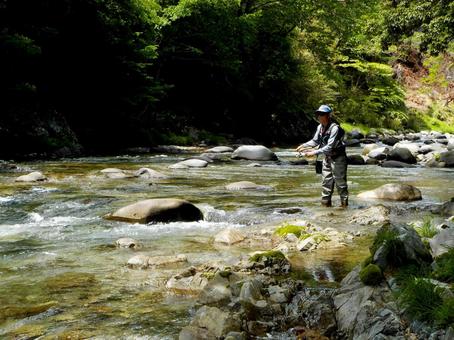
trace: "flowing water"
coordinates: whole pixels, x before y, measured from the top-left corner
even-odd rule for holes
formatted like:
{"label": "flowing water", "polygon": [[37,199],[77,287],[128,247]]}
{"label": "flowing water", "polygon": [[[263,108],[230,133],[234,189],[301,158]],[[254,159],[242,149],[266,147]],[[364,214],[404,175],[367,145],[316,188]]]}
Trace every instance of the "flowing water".
{"label": "flowing water", "polygon": [[[286,162],[295,155],[289,150],[277,150],[282,164],[266,163],[260,168],[247,167],[248,161],[213,163],[204,169],[170,170],[168,166],[188,155],[159,155],[87,158],[18,164],[22,172],[0,172],[0,338],[26,339],[31,338],[121,338],[173,339],[189,321],[194,301],[193,297],[170,294],[163,289],[167,279],[187,266],[216,261],[233,262],[252,250],[214,246],[212,236],[226,227],[243,229],[265,224],[277,224],[295,219],[309,219],[328,210],[319,207],[320,178],[315,174],[313,166],[294,166]],[[352,198],[350,210],[331,209],[333,227],[344,230],[346,226],[336,222],[336,215],[345,217],[356,208],[374,204],[353,199],[356,193],[390,182],[404,182],[420,187],[424,200],[413,203],[393,203],[396,212],[394,218],[404,222],[420,218],[428,212],[426,208],[454,197],[454,171],[445,169],[414,168],[404,169],[386,169],[375,166],[350,166],[349,183]],[[128,204],[145,198],[175,197],[190,200],[204,212],[205,221],[146,225],[107,221],[102,216]],[[356,263],[367,254],[367,246],[363,244],[357,251],[327,251],[292,256],[295,267],[303,268],[317,279],[337,281]],[[125,266],[128,259],[139,252],[151,256],[186,254],[190,263],[171,266],[157,270],[135,270]],[[168,179],[157,181],[139,179],[107,179],[98,171],[109,166],[133,171],[141,167],[148,167],[169,175]],[[230,192],[223,189],[227,183],[244,180],[274,187],[267,191]],[[13,178],[32,170],[42,171],[51,179],[45,183],[25,184],[15,183]],[[140,250],[114,248],[114,242],[121,237],[131,237],[144,244]]]}

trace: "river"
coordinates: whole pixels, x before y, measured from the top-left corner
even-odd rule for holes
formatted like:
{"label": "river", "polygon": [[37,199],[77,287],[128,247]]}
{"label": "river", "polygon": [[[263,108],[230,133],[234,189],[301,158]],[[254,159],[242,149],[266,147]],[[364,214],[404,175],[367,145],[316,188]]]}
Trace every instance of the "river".
{"label": "river", "polygon": [[[49,177],[50,181],[36,184],[23,184],[13,182],[22,172],[0,172],[0,338],[29,338],[52,339],[57,337],[88,338],[114,338],[173,339],[189,321],[194,304],[194,297],[170,294],[163,289],[167,279],[187,266],[216,261],[234,262],[238,257],[248,253],[251,249],[216,247],[211,238],[219,231],[228,227],[243,229],[266,224],[277,224],[295,219],[309,219],[328,210],[319,207],[320,179],[312,166],[295,166],[286,162],[295,156],[291,151],[277,148],[276,152],[283,162],[279,164],[265,162],[262,167],[247,167],[248,161],[213,163],[202,169],[172,170],[167,167],[189,155],[157,155],[100,157],[17,163],[24,173],[38,169]],[[351,204],[347,212],[333,207],[331,215],[347,215],[356,209],[377,203],[355,200],[355,194],[387,183],[402,182],[414,185],[422,191],[423,200],[410,203],[385,203],[394,207],[393,219],[402,223],[424,218],[429,207],[454,197],[454,170],[421,167],[402,169],[389,169],[376,166],[349,166]],[[204,213],[205,221],[195,222],[141,225],[106,220],[101,217],[118,208],[142,199],[173,197],[185,199],[197,205]],[[294,255],[293,261],[313,273],[319,270],[329,271],[332,280],[339,281],[346,272],[367,253],[367,246],[350,256],[330,252]],[[151,256],[186,254],[190,263],[157,270],[130,269],[125,265],[128,259],[138,252]],[[140,179],[107,179],[98,171],[109,166],[129,170],[148,167],[169,175],[168,179],[155,181]],[[244,180],[271,186],[274,190],[262,191],[231,192],[224,189],[225,184]],[[119,237],[131,237],[144,244],[140,250],[118,249],[113,245]],[[342,224],[333,222],[333,228],[344,229]],[[359,153],[361,149],[349,149],[350,153]]]}

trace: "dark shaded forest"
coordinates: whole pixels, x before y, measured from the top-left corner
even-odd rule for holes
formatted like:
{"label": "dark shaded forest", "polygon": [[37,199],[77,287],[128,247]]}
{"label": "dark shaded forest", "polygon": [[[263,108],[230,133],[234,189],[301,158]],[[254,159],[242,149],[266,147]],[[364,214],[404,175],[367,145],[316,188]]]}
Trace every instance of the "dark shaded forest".
{"label": "dark shaded forest", "polygon": [[[424,116],[418,120],[423,125],[415,125],[417,110],[406,106],[405,90],[394,67],[397,63],[413,70],[419,63],[425,68],[424,81],[430,86],[447,87],[450,79],[439,82],[447,58],[452,58],[454,7],[453,1],[385,0],[362,1],[262,0],[4,0],[0,2],[0,90],[3,98],[0,104],[0,158],[73,156],[87,154],[115,153],[129,147],[169,144],[222,143],[245,137],[267,144],[295,144],[310,136],[314,125],[313,110],[322,103],[332,105],[339,120],[349,126],[381,127],[395,130],[424,128],[428,126]],[[430,110],[431,118],[447,121],[453,114],[451,101],[447,100],[444,106],[435,101]]]}

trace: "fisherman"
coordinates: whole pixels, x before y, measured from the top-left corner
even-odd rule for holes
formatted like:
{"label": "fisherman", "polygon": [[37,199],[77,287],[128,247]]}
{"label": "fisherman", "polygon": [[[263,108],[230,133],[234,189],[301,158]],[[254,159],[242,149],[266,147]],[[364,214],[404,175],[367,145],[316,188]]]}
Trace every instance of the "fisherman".
{"label": "fisherman", "polygon": [[[316,117],[320,123],[318,126],[314,136],[311,140],[297,147],[296,151],[303,156],[316,156],[325,155],[322,166],[322,205],[328,207],[332,207],[332,196],[335,183],[341,199],[341,207],[346,208],[348,205],[347,166],[347,161],[345,147],[343,140],[345,132],[340,126],[331,116],[332,110],[328,105],[321,105],[315,113]],[[314,150],[315,146],[319,148]]]}

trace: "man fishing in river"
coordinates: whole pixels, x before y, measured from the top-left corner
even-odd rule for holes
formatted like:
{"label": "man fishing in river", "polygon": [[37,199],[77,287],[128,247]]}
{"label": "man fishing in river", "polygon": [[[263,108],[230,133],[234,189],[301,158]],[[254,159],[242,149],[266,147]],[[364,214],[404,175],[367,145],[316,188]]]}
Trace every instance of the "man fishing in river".
{"label": "man fishing in river", "polygon": [[335,183],[341,199],[341,207],[347,208],[348,204],[347,167],[347,161],[345,147],[343,140],[344,136],[344,131],[339,124],[334,121],[331,116],[332,110],[328,105],[321,105],[315,113],[320,124],[318,126],[314,136],[311,140],[297,147],[296,151],[307,157],[325,155],[322,166],[322,205],[328,207],[332,207],[332,196]]}

